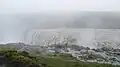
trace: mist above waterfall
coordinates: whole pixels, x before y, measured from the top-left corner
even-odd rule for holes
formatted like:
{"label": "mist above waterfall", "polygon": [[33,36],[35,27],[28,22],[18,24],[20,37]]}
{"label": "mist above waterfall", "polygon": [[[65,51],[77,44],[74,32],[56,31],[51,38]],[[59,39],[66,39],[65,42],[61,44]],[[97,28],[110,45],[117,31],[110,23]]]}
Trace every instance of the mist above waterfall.
{"label": "mist above waterfall", "polygon": [[27,13],[23,14],[25,13],[17,14],[1,14],[0,17],[0,30],[1,28],[0,42],[17,42],[21,41],[21,40],[25,34],[24,34],[27,30],[34,29],[49,29],[66,28],[83,29],[119,29],[120,23],[119,24],[120,18],[120,13],[118,12],[99,12],[92,11],[88,12],[67,12],[69,13],[61,12],[56,12],[40,13],[30,13],[32,14]]}

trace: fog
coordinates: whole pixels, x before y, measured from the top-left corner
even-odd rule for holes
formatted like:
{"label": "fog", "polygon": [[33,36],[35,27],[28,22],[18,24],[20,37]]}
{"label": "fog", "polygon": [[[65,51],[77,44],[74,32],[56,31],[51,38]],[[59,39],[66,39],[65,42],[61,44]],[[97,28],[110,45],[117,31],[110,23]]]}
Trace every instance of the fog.
{"label": "fog", "polygon": [[32,29],[50,29],[67,28],[84,29],[119,29],[120,27],[120,22],[119,24],[120,18],[120,12],[109,12],[103,11],[105,12],[95,11],[88,11],[82,12],[83,11],[79,12],[68,12],[68,13],[63,12],[59,12],[53,13],[55,12],[39,13],[28,13],[12,14],[1,14],[0,17],[0,31],[1,29],[0,41],[1,43],[12,42],[17,42],[21,41],[21,40],[25,34],[26,31]]}
{"label": "fog", "polygon": [[120,14],[120,7],[119,9],[120,4],[120,0],[18,0],[0,0],[0,32],[1,30],[0,37],[0,41],[1,43],[12,42],[17,42],[22,41],[26,32],[29,30],[34,29],[50,29],[65,28],[69,28],[82,29],[80,28],[87,29],[85,28],[92,29],[119,29],[120,23],[119,24]]}

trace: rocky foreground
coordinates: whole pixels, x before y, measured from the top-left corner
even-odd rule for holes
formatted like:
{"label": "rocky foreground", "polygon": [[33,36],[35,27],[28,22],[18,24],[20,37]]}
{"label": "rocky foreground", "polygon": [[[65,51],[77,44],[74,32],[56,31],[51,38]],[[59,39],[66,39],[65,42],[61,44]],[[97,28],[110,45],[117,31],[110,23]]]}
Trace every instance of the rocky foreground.
{"label": "rocky foreground", "polygon": [[7,47],[7,48],[11,49],[10,48],[19,50],[20,51],[29,51],[29,52],[31,51],[35,53],[36,54],[31,54],[34,55],[38,56],[41,55],[50,54],[52,56],[57,53],[57,54],[62,53],[71,54],[72,56],[73,57],[77,59],[75,60],[86,62],[94,62],[103,63],[110,64],[119,65],[120,63],[120,49],[115,49],[111,47],[104,47],[104,46],[100,48],[92,49],[91,49],[88,47],[81,46],[75,45],[66,45],[68,44],[64,45],[66,44],[62,45],[58,44],[46,46],[32,45],[27,45],[23,43],[12,43],[12,45],[10,44],[4,45],[0,45],[3,49]]}

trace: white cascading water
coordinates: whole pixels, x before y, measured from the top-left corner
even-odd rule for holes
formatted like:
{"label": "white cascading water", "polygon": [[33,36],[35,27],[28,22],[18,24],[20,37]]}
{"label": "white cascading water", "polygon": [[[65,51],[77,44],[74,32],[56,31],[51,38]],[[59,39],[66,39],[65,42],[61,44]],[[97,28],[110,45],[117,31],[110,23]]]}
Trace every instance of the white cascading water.
{"label": "white cascading water", "polygon": [[71,29],[64,28],[60,29],[34,29],[30,30],[27,32],[27,36],[24,39],[26,40],[23,40],[27,42],[25,43],[36,45],[49,45],[57,43],[62,43],[66,38],[70,37],[74,39],[76,39],[76,45],[84,46],[87,47],[94,48],[98,47],[98,44],[96,43],[101,42],[105,42],[110,46],[116,48],[118,48],[120,41],[119,43],[120,37],[120,30],[116,29]]}

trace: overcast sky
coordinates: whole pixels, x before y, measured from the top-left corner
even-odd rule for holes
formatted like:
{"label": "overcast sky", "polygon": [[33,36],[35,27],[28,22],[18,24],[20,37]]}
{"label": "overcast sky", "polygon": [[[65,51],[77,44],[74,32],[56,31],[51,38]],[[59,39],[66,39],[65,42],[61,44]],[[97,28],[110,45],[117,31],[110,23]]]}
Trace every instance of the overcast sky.
{"label": "overcast sky", "polygon": [[120,4],[120,0],[0,0],[0,13],[23,13],[28,12],[26,13],[31,12],[39,12],[37,13],[41,12],[54,11],[68,11],[66,12],[70,11],[68,12],[73,11],[120,11],[120,7],[119,9]]}
{"label": "overcast sky", "polygon": [[[59,28],[64,27],[64,26],[72,28],[120,28],[120,22],[119,24],[120,18],[120,0],[0,0],[0,31],[1,29],[0,38],[0,42],[14,42],[19,41],[24,32],[25,31],[32,28]],[[101,12],[95,12],[89,13],[89,11],[103,11]],[[79,13],[82,11],[88,11],[88,13]],[[108,12],[112,12],[113,13],[110,13]]]}

